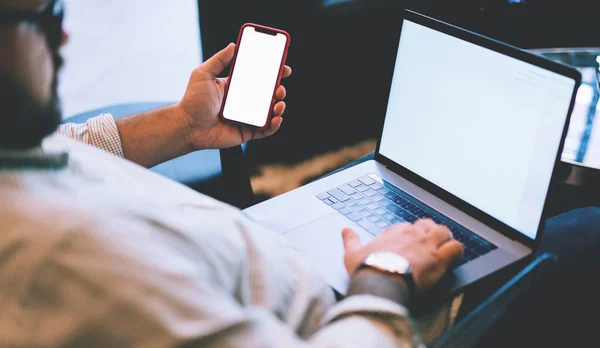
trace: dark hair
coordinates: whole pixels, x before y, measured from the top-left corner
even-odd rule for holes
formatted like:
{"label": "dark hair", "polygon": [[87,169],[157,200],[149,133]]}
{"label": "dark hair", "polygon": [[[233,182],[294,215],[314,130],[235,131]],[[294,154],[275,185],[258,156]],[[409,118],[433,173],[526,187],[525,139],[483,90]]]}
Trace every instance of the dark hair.
{"label": "dark hair", "polygon": [[[61,113],[58,104],[58,98],[54,95],[51,101],[45,105],[41,105],[32,95],[27,88],[9,73],[5,71],[0,70],[0,149],[11,150],[23,150],[33,148],[40,145],[43,139],[54,132],[60,123],[61,119]],[[53,92],[57,89],[53,87]]]}

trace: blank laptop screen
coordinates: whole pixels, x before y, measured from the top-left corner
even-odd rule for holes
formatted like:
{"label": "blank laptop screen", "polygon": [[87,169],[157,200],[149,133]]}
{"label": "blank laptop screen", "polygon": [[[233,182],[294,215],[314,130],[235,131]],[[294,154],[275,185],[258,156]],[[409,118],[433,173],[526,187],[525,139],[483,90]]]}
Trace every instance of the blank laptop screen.
{"label": "blank laptop screen", "polygon": [[380,149],[381,154],[533,239],[536,237],[575,83],[572,79],[505,55],[406,20],[402,28]]}

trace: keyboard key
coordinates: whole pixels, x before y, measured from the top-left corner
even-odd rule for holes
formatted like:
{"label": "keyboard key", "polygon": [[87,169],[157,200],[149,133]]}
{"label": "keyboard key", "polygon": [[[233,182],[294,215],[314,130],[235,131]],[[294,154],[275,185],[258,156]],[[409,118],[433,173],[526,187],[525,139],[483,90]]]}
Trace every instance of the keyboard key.
{"label": "keyboard key", "polygon": [[384,187],[380,188],[376,190],[379,194],[385,195],[390,192],[391,192],[390,190]]}
{"label": "keyboard key", "polygon": [[363,210],[359,212],[362,216],[367,217],[373,215],[373,214],[370,210],[364,209],[366,210]]}
{"label": "keyboard key", "polygon": [[[471,242],[471,239],[466,236],[466,235],[461,233],[453,232],[454,239],[455,239],[464,245],[465,245]],[[465,247],[466,249],[466,246]]]}
{"label": "keyboard key", "polygon": [[360,184],[362,185],[356,187],[355,189],[360,192],[361,192],[369,190],[369,187],[365,185]]}
{"label": "keyboard key", "polygon": [[400,210],[396,212],[395,211],[395,215],[399,217],[400,218],[404,219],[404,218],[409,216],[412,215],[408,212],[404,210]]}
{"label": "keyboard key", "polygon": [[366,205],[366,209],[367,208],[371,210],[375,210],[376,208],[380,208],[378,207],[380,206],[374,203],[370,203]]}
{"label": "keyboard key", "polygon": [[459,240],[465,249],[473,249],[476,245],[472,240]]}
{"label": "keyboard key", "polygon": [[407,221],[405,220],[397,217],[390,221],[391,224],[405,223]]}
{"label": "keyboard key", "polygon": [[454,238],[462,242],[465,241],[470,241],[471,239],[470,237],[471,233],[464,233],[461,231],[453,229],[449,226],[445,226],[448,227],[450,229],[452,234],[453,234]]}
{"label": "keyboard key", "polygon": [[359,181],[366,185],[371,185],[376,183],[377,182],[368,176],[365,176],[358,179]]}
{"label": "keyboard key", "polygon": [[370,215],[372,216],[368,216],[367,219],[372,222],[375,223],[379,221],[381,221],[380,217],[376,215]]}
{"label": "keyboard key", "polygon": [[412,209],[416,207],[415,205],[407,201],[406,201],[401,204],[401,207],[407,210],[408,210]]}
{"label": "keyboard key", "polygon": [[317,195],[317,198],[319,198],[317,199],[324,200],[330,197],[331,196],[327,193],[323,193],[319,195]]}
{"label": "keyboard key", "polygon": [[333,189],[326,192],[330,194],[330,195],[334,197],[338,200],[342,202],[346,201],[346,200],[350,199],[348,195],[337,189]]}
{"label": "keyboard key", "polygon": [[389,227],[390,225],[390,223],[386,221],[382,220],[380,221],[375,223],[378,227],[383,228]]}
{"label": "keyboard key", "polygon": [[389,206],[388,205],[387,210],[393,213],[398,213],[396,212],[403,210],[398,206],[393,204]]}
{"label": "keyboard key", "polygon": [[348,185],[354,188],[362,184],[359,181],[355,180],[354,180],[350,182],[349,181]]}
{"label": "keyboard key", "polygon": [[347,207],[340,209],[339,212],[344,215],[348,215],[354,212],[353,211],[353,210]]}
{"label": "keyboard key", "polygon": [[381,207],[377,207],[377,208],[373,210],[376,214],[381,215],[388,213],[387,210]]}
{"label": "keyboard key", "polygon": [[399,197],[399,196],[392,192],[389,192],[385,194],[385,197],[388,199],[393,201],[395,199]]}
{"label": "keyboard key", "polygon": [[356,201],[351,199],[352,200],[348,200],[344,202],[345,205],[349,207],[351,207],[358,204]]}
{"label": "keyboard key", "polygon": [[412,207],[414,208],[407,209],[405,209],[409,211],[414,215],[422,214],[424,211],[417,206]]}
{"label": "keyboard key", "polygon": [[476,258],[477,258],[478,255],[477,255],[470,250],[466,248],[465,247],[464,254],[464,260],[466,261],[470,261]]}
{"label": "keyboard key", "polygon": [[349,196],[351,197],[351,198],[355,200],[359,200],[360,198],[364,197],[363,195],[357,192]]}
{"label": "keyboard key", "polygon": [[331,205],[335,203],[329,199],[325,199],[325,200],[322,201],[328,205]]}
{"label": "keyboard key", "polygon": [[365,197],[364,197],[358,200],[358,202],[359,204],[366,205],[372,202],[371,201],[371,200]]}
{"label": "keyboard key", "polygon": [[368,197],[370,197],[378,194],[373,190],[370,190],[369,188],[369,190],[362,192],[362,194]]}
{"label": "keyboard key", "polygon": [[355,189],[346,184],[339,186],[338,189],[343,192],[347,195],[350,195],[357,192]]}
{"label": "keyboard key", "polygon": [[375,202],[378,202],[385,199],[383,196],[377,194],[377,195],[372,196],[369,198]]}
{"label": "keyboard key", "polygon": [[429,213],[425,211],[422,213],[417,215],[419,218],[424,219],[431,219],[432,215]]}
{"label": "keyboard key", "polygon": [[394,198],[393,201],[395,204],[400,205],[401,205],[407,202],[406,199],[403,198],[398,196],[399,197]]}
{"label": "keyboard key", "polygon": [[370,233],[375,236],[380,233],[381,229],[379,227],[365,219],[363,219],[356,222],[359,226],[363,228]]}
{"label": "keyboard key", "polygon": [[409,210],[413,215],[418,216],[419,216],[424,213],[424,210],[421,209],[417,207],[413,209],[409,209]]}
{"label": "keyboard key", "polygon": [[352,208],[353,210],[357,212],[358,212],[362,211],[366,209],[363,205],[358,204],[354,206],[352,206]]}
{"label": "keyboard key", "polygon": [[410,223],[412,223],[418,220],[418,218],[413,215],[410,215],[406,217],[403,219]]}
{"label": "keyboard key", "polygon": [[393,204],[392,202],[386,199],[380,201],[377,203],[383,207],[387,207]]}
{"label": "keyboard key", "polygon": [[393,214],[388,212],[389,213],[384,213],[382,216],[385,220],[390,221],[394,221],[392,220],[396,219],[396,215]]}
{"label": "keyboard key", "polygon": [[334,205],[330,206],[336,210],[339,210],[344,208],[347,207],[343,204],[338,202],[339,203],[332,204]]}
{"label": "keyboard key", "polygon": [[383,188],[383,184],[382,186],[381,184],[377,182],[374,184],[370,185],[371,189],[376,190],[381,189],[379,188]]}
{"label": "keyboard key", "polygon": [[354,222],[355,222],[363,218],[362,215],[359,214],[355,212],[348,215],[347,214],[347,218]]}
{"label": "keyboard key", "polygon": [[337,199],[331,196],[328,198],[331,202],[335,203],[339,202]]}

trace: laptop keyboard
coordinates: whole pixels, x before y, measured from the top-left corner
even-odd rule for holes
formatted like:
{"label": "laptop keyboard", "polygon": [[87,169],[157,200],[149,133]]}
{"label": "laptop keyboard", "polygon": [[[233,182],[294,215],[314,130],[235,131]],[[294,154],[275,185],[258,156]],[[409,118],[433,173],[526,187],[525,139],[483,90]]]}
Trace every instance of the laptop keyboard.
{"label": "laptop keyboard", "polygon": [[498,248],[493,244],[439,213],[429,208],[422,203],[397,189],[393,191],[382,184],[382,179],[373,174],[354,180],[318,195],[317,198],[337,211],[341,214],[373,235],[376,236],[392,224],[407,222],[412,223],[419,219],[428,218],[439,224],[444,224],[452,231],[454,238],[464,245],[464,259],[455,266],[459,266],[467,262]]}

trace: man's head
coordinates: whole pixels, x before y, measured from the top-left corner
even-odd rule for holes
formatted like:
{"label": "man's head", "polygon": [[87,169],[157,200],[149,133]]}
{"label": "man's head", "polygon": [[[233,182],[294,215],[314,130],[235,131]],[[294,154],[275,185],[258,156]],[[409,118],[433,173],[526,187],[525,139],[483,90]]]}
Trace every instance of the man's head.
{"label": "man's head", "polygon": [[61,0],[0,0],[0,149],[27,149],[38,145],[44,137],[52,133],[60,122],[61,118],[57,92],[57,74],[63,62],[59,50],[67,42],[67,36],[62,29]]}

